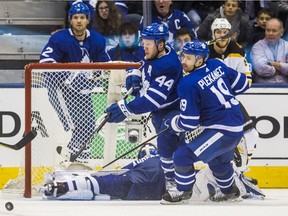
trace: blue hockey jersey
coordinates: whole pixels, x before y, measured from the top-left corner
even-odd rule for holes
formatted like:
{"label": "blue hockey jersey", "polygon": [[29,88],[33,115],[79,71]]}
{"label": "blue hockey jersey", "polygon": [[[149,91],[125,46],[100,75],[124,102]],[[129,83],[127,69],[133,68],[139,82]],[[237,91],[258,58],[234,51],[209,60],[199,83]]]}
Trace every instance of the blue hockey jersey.
{"label": "blue hockey jersey", "polygon": [[129,170],[123,174],[117,175],[112,174],[103,176],[93,176],[98,182],[100,189],[100,193],[105,194],[109,194],[112,198],[116,198],[126,200],[160,200],[165,191],[165,178],[163,170],[161,166],[159,155],[151,155],[134,161],[123,168]]}
{"label": "blue hockey jersey", "polygon": [[178,96],[177,91],[177,87],[178,83],[183,76],[182,67],[181,63],[175,51],[171,46],[167,45],[166,47],[167,53],[162,57],[150,60],[146,60],[142,61],[142,65],[139,69],[142,73],[142,87],[140,91],[136,96],[135,99],[128,104],[129,108],[135,114],[140,114],[157,111],[166,108],[171,107],[176,105],[179,106]]}
{"label": "blue hockey jersey", "polygon": [[181,130],[190,131],[194,130],[199,124],[205,128],[207,128],[219,130],[225,134],[228,134],[243,133],[243,116],[240,110],[239,103],[235,96],[247,90],[250,86],[245,74],[237,72],[233,69],[228,67],[219,60],[214,59],[210,59],[202,66],[183,78],[178,85],[178,92],[180,100],[180,108],[181,112],[179,116],[175,118],[175,126]]}
{"label": "blue hockey jersey", "polygon": [[[152,16],[152,23],[154,23],[165,24],[168,28],[169,32],[169,36],[168,43],[173,44],[174,36],[174,35],[179,29],[184,27],[189,29],[194,37],[197,38],[197,34],[188,16],[182,11],[175,9],[171,11],[171,13],[166,17],[162,17],[155,15]],[[144,30],[143,29],[143,20],[142,18],[140,25],[140,31]]]}
{"label": "blue hockey jersey", "polygon": [[71,29],[64,29],[57,32],[50,37],[49,41],[44,48],[40,56],[40,63],[51,62],[67,63],[68,62],[87,62],[85,63],[94,62],[106,62],[110,60],[109,56],[105,50],[105,40],[103,36],[94,31],[86,30],[86,37],[84,41],[78,41],[73,34]]}

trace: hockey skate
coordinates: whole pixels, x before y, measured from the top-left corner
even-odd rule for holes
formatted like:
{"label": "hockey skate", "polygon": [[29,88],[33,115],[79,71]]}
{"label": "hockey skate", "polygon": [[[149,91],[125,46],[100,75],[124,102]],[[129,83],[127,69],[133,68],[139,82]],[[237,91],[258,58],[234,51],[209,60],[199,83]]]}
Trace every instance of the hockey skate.
{"label": "hockey skate", "polygon": [[188,201],[191,197],[192,195],[192,191],[180,191],[175,188],[174,188],[167,190],[162,197],[162,199],[160,203],[164,205],[174,205],[188,203]]}
{"label": "hockey skate", "polygon": [[230,193],[226,194],[222,193],[219,187],[215,187],[212,183],[208,183],[207,186],[209,194],[209,200],[214,201],[212,202],[230,201],[242,201],[242,199],[240,195],[240,192],[234,181]]}
{"label": "hockey skate", "polygon": [[166,191],[170,190],[171,189],[176,188],[176,184],[175,180],[166,180],[165,187]]}

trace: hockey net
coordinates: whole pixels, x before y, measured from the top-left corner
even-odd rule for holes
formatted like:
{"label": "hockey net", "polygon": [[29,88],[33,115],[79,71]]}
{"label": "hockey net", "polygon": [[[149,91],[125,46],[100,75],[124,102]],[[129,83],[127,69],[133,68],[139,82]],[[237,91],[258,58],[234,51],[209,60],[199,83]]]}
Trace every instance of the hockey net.
{"label": "hockey net", "polygon": [[[119,124],[113,124],[107,123],[99,133],[88,143],[91,136],[97,127],[102,121],[105,116],[104,110],[111,104],[121,100],[127,91],[124,86],[126,75],[125,68],[137,68],[141,65],[139,63],[117,62],[110,62],[106,63],[49,63],[45,64],[33,63],[26,66],[25,71],[25,130],[29,132],[32,128],[37,130],[38,134],[36,138],[30,144],[25,147],[25,162],[22,169],[20,166],[18,178],[18,182],[9,183],[13,186],[22,187],[25,178],[24,191],[24,197],[30,197],[35,194],[38,186],[44,183],[44,174],[51,171],[84,168],[89,167],[90,170],[99,170],[103,166],[133,148],[141,142],[143,138],[148,137],[154,133],[148,123],[147,115],[135,116]],[[62,153],[69,148],[75,153],[77,152],[77,147],[82,146],[85,142],[88,148],[79,157],[79,161],[71,164],[66,158],[56,152],[56,148],[62,147]],[[138,152],[134,151],[112,164],[109,168],[114,169],[120,168],[136,158]],[[129,139],[131,130],[135,140],[131,143]],[[129,96],[127,100],[132,100],[134,96]]]}

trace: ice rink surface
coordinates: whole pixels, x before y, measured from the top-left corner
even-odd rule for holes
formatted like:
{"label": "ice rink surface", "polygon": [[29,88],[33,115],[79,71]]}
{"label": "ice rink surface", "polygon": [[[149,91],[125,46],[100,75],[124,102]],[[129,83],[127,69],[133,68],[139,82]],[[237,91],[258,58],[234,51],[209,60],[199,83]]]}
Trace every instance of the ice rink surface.
{"label": "ice rink surface", "polygon": [[[112,201],[52,201],[44,200],[40,197],[28,199],[4,195],[0,193],[0,216],[12,215],[19,216],[184,216],[188,215],[195,216],[273,216],[288,216],[288,189],[265,189],[263,191],[267,197],[263,200],[244,200],[241,202],[226,202],[218,203],[199,201],[191,201],[187,204],[183,205],[162,205],[157,201],[122,201],[118,200]],[[9,201],[12,202],[15,208],[11,211],[7,211],[4,204]]]}

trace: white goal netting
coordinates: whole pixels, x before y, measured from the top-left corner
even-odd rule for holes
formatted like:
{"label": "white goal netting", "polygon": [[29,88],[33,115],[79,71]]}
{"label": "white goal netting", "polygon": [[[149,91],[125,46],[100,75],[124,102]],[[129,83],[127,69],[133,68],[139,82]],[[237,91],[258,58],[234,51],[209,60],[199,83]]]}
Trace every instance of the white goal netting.
{"label": "white goal netting", "polygon": [[[119,124],[106,123],[96,136],[93,136],[95,130],[103,120],[105,116],[104,110],[111,104],[122,99],[126,91],[124,86],[126,74],[124,68],[140,66],[136,64],[123,62],[112,63],[74,64],[35,64],[25,70],[26,113],[31,111],[31,116],[26,117],[26,130],[29,123],[31,128],[36,129],[38,133],[37,137],[32,141],[31,150],[31,155],[25,154],[26,166],[24,162],[22,167],[19,170],[18,181],[14,182],[10,182],[10,187],[23,187],[23,177],[28,174],[23,171],[26,169],[31,169],[31,181],[32,187],[43,183],[43,178],[45,173],[57,170],[74,169],[83,168],[91,170],[99,170],[103,166],[133,148],[148,137],[154,135],[153,128],[148,120],[147,115],[135,116]],[[136,158],[138,152],[134,151],[109,166],[110,169],[116,169],[121,167]],[[62,156],[69,152],[76,154],[80,147],[86,143],[87,147],[77,159],[77,162],[72,163]],[[132,138],[137,141],[133,143],[128,140],[131,134],[136,136]],[[57,147],[61,149],[63,155],[59,155],[56,151]],[[26,164],[31,157],[31,166]],[[129,96],[127,100],[132,100],[134,96]],[[5,188],[9,188],[9,183]]]}

